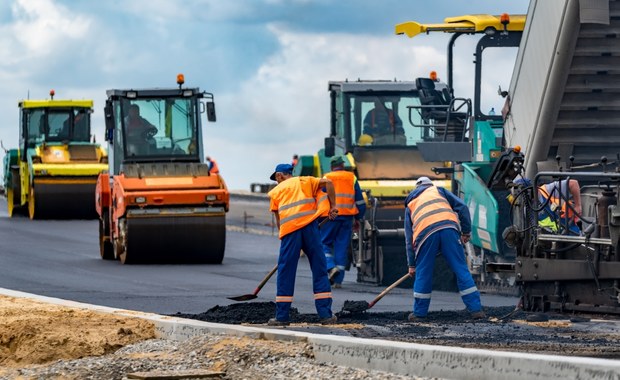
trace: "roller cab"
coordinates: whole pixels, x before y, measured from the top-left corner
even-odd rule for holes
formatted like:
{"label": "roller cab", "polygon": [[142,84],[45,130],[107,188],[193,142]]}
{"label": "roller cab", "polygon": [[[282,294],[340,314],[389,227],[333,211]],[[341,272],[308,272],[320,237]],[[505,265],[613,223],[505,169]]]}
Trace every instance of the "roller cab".
{"label": "roller cab", "polygon": [[20,115],[20,141],[19,148],[6,151],[4,162],[4,184],[7,194],[8,212],[11,217],[16,213],[23,212],[31,218],[93,218],[97,215],[92,201],[94,197],[96,183],[98,175],[107,169],[107,153],[100,145],[91,141],[91,130],[90,117],[93,110],[93,100],[53,100],[53,90],[49,100],[24,100],[19,103]]}
{"label": "roller cab", "polygon": [[210,174],[208,165],[201,160],[204,156],[201,131],[201,115],[206,112],[208,121],[215,121],[215,112],[212,94],[202,92],[197,88],[184,88],[180,82],[179,88],[108,90],[105,110],[107,137],[110,153],[109,173],[102,174],[98,179],[95,203],[100,219],[100,252],[103,259],[117,259],[124,263],[221,263],[224,257],[226,235],[225,216],[229,206],[229,193],[222,177],[218,174]]}

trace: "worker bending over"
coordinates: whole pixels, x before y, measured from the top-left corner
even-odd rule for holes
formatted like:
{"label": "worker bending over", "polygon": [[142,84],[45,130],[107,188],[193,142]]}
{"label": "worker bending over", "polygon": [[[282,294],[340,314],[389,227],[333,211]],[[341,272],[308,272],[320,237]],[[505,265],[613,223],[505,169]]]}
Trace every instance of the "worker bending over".
{"label": "worker bending over", "polygon": [[462,244],[466,244],[470,240],[471,222],[468,208],[460,199],[442,187],[436,187],[428,177],[420,177],[416,183],[416,187],[406,198],[405,222],[404,222],[407,256],[410,275],[415,274],[413,312],[409,316],[409,321],[414,321],[427,316],[431,299],[433,270],[437,253],[441,252],[457,279],[457,285],[463,301],[474,319],[480,319],[485,317],[481,304],[479,292],[468,269]]}
{"label": "worker bending over", "polygon": [[268,193],[270,200],[270,209],[274,214],[279,230],[279,236],[281,241],[278,262],[277,291],[276,300],[276,317],[269,320],[268,324],[274,326],[287,326],[290,322],[290,309],[293,298],[296,272],[301,249],[306,253],[312,271],[315,305],[322,324],[336,323],[337,318],[331,311],[332,299],[331,289],[327,273],[325,257],[322,250],[317,220],[321,212],[318,206],[318,200],[324,193],[321,188],[326,188],[330,208],[328,216],[332,220],[338,215],[335,206],[335,194],[332,182],[328,179],[321,179],[309,176],[297,177],[292,176],[293,167],[289,164],[278,164],[270,178],[279,184]]}
{"label": "worker bending over", "polygon": [[[323,226],[320,230],[323,248],[326,259],[330,282],[337,288],[341,288],[344,277],[344,272],[349,263],[348,253],[354,222],[359,229],[359,221],[364,217],[366,206],[360,187],[354,174],[345,170],[345,163],[342,156],[334,156],[330,163],[332,172],[327,173],[324,177],[331,180],[335,189],[336,205],[339,214],[334,221]],[[326,208],[321,217],[328,217],[328,209]]]}

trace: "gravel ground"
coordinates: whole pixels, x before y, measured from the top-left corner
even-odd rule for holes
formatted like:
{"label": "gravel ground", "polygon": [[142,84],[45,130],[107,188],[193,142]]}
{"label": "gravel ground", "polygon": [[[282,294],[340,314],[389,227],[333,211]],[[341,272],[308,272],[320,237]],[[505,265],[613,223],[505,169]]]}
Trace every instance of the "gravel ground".
{"label": "gravel ground", "polygon": [[29,366],[24,368],[0,371],[0,379],[124,379],[130,373],[162,370],[175,372],[199,369],[225,373],[221,379],[378,379],[411,379],[411,378],[378,371],[368,371],[315,362],[310,345],[296,342],[271,341],[214,335],[198,337],[182,342],[163,340],[148,340],[121,348],[114,353],[98,357],[91,357],[74,360],[61,360],[44,365]]}

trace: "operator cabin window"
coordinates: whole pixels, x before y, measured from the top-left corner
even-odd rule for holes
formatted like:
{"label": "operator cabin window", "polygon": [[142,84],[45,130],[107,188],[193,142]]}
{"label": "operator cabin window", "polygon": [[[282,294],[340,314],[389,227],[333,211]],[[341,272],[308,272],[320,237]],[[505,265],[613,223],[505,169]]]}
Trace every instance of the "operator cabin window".
{"label": "operator cabin window", "polygon": [[70,115],[68,111],[51,111],[48,115],[48,141],[61,141],[70,139],[71,131],[71,120]]}
{"label": "operator cabin window", "polygon": [[29,111],[28,118],[27,126],[28,130],[28,141],[29,147],[33,147],[37,143],[44,141],[45,133],[45,115],[44,110],[40,109],[36,109],[38,110]]}

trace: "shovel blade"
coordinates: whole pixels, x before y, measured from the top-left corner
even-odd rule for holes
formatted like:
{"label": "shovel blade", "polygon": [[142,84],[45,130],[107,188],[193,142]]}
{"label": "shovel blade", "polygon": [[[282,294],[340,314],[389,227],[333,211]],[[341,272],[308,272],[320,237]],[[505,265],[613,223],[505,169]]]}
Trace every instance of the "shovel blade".
{"label": "shovel blade", "polygon": [[257,295],[253,294],[245,294],[247,295],[243,295],[234,297],[227,297],[228,299],[236,301],[245,301],[252,300],[257,298]]}

